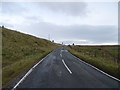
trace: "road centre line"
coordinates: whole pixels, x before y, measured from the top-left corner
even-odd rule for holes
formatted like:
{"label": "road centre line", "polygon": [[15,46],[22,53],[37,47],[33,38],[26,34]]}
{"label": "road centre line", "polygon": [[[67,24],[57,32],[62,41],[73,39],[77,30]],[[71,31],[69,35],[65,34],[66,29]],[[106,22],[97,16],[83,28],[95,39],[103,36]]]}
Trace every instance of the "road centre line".
{"label": "road centre line", "polygon": [[59,55],[62,57],[62,54]]}
{"label": "road centre line", "polygon": [[63,51],[67,52],[69,51],[65,50]]}
{"label": "road centre line", "polygon": [[65,50],[61,50],[60,53],[63,54],[61,53]]}
{"label": "road centre line", "polygon": [[72,74],[72,72],[71,71],[65,63],[63,59],[62,60],[62,61],[65,67],[66,67],[70,74]]}
{"label": "road centre line", "polygon": [[65,52],[69,52],[67,50],[61,50],[61,54],[63,51]]}

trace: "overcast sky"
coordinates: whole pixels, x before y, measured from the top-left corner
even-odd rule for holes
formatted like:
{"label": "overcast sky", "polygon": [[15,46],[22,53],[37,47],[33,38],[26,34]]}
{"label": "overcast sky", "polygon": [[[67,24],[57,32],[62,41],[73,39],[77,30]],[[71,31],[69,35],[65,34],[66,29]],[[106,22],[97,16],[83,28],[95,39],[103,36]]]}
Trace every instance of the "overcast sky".
{"label": "overcast sky", "polygon": [[116,2],[5,2],[1,2],[2,6],[0,10],[1,14],[0,15],[0,25],[4,25],[9,28],[12,29],[25,33],[26,33],[42,38],[48,39],[50,34],[50,39],[53,40],[58,43],[64,42],[66,44],[73,44],[71,43],[80,44],[88,44],[86,45],[95,44],[117,44],[118,42],[118,3]]}

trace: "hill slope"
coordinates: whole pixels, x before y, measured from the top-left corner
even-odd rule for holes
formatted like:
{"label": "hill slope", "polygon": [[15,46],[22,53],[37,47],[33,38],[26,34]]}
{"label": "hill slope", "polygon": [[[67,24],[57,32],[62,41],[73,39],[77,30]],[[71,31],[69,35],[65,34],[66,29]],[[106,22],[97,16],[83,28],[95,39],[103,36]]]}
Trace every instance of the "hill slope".
{"label": "hill slope", "polygon": [[50,52],[57,47],[58,47],[58,44],[53,43],[47,40],[39,38],[26,34],[25,34],[15,31],[5,28],[0,28],[1,31],[2,29],[2,62],[3,78],[2,76],[3,80],[2,79],[3,83],[2,83],[3,85],[7,83],[23,71],[27,68],[34,64],[34,63],[38,61],[38,59],[41,59],[42,58]]}

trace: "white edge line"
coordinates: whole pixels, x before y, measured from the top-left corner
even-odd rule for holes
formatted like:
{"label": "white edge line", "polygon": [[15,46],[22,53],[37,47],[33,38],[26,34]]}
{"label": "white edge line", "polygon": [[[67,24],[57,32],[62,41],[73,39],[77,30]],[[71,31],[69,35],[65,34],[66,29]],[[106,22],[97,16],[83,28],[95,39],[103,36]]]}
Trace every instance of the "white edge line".
{"label": "white edge line", "polygon": [[115,77],[108,74],[94,66],[85,62],[85,61],[80,60],[79,58],[73,55],[74,57],[78,59],[82,62],[91,67],[104,74],[107,76],[112,78],[118,81],[120,81],[117,77],[116,79]]}
{"label": "white edge line", "polygon": [[25,79],[32,71],[32,69],[30,69],[24,77],[16,84],[12,90],[13,90]]}
{"label": "white edge line", "polygon": [[35,67],[39,64],[48,56],[50,56],[48,55],[52,53],[53,52],[50,53],[45,57],[32,67],[23,77],[13,88],[12,90],[15,90],[17,86],[19,86],[20,83],[32,72]]}
{"label": "white edge line", "polygon": [[63,59],[62,60],[62,61],[65,66],[69,72],[71,74],[73,73],[71,71],[65,63]]}

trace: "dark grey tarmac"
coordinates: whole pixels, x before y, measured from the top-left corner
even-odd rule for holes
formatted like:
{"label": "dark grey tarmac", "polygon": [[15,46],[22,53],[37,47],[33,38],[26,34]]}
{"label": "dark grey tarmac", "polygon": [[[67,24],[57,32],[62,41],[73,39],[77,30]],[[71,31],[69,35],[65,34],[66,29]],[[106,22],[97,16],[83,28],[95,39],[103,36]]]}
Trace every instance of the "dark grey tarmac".
{"label": "dark grey tarmac", "polygon": [[[67,51],[66,46],[61,46],[52,52],[46,57],[44,59],[40,64],[38,64],[32,72],[16,87],[19,88],[118,88],[120,83],[120,82],[109,77],[93,68],[87,65],[82,62],[77,58]],[[72,73],[69,72],[71,71]],[[64,60],[64,64],[63,62]]]}

